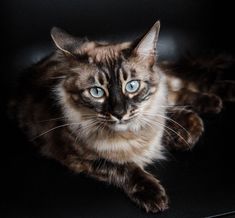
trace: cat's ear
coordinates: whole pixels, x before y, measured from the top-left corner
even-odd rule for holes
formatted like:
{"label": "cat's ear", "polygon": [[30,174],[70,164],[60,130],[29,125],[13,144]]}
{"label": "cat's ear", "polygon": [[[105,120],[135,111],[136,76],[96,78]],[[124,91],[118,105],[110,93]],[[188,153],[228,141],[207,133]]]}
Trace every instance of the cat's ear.
{"label": "cat's ear", "polygon": [[69,34],[63,30],[57,27],[53,27],[51,30],[51,36],[57,48],[64,52],[66,54],[75,55],[78,53],[79,49],[84,42],[84,40],[82,39],[76,38]]}
{"label": "cat's ear", "polygon": [[160,27],[160,21],[157,21],[151,28],[141,39],[133,51],[135,55],[139,57],[144,60],[155,60],[156,58],[156,50],[158,38]]}

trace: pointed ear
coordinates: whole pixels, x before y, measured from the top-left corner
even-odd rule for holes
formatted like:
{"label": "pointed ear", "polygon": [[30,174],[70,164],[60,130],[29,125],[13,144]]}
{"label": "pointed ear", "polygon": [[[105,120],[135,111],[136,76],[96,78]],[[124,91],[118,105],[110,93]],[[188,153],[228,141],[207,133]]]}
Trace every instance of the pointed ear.
{"label": "pointed ear", "polygon": [[160,27],[160,21],[157,21],[151,28],[144,36],[137,45],[134,50],[134,54],[141,58],[142,59],[147,60],[154,59],[155,61],[156,57],[156,46],[158,38]]}
{"label": "pointed ear", "polygon": [[84,40],[76,38],[71,35],[67,33],[63,30],[59,28],[55,27],[54,26],[51,30],[51,36],[57,48],[64,52],[64,53],[72,55],[76,55],[76,53],[78,53],[79,48],[84,42]]}

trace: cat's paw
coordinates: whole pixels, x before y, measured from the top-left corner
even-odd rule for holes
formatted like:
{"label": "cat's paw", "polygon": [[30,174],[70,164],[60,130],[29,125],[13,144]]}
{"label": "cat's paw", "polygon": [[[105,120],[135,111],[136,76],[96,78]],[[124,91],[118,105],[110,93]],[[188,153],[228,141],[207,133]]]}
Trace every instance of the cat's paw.
{"label": "cat's paw", "polygon": [[192,111],[188,111],[185,116],[185,121],[183,125],[187,132],[185,132],[185,138],[188,144],[190,150],[196,143],[197,143],[202,134],[204,130],[204,125],[202,120],[196,113]]}
{"label": "cat's paw", "polygon": [[199,139],[202,134],[204,130],[204,125],[202,119],[194,112],[190,110],[182,110],[175,112],[175,116],[173,115],[172,114],[172,119],[168,120],[167,124],[168,128],[173,129],[171,130],[175,132],[167,132],[168,134],[169,135],[165,134],[166,144],[169,148],[176,150],[188,150],[192,149]]}
{"label": "cat's paw", "polygon": [[168,209],[168,198],[164,189],[161,185],[158,180],[151,176],[147,176],[149,177],[143,177],[138,179],[130,191],[129,196],[131,199],[133,201],[139,206],[144,209],[145,209],[146,212],[150,212],[154,213],[161,212],[167,209]]}
{"label": "cat's paw", "polygon": [[222,108],[223,108],[223,104],[222,100],[219,96],[212,94],[204,94],[199,98],[198,98],[196,103],[197,107],[194,109],[198,110],[196,111],[203,114],[215,113],[216,114],[220,112],[221,112]]}

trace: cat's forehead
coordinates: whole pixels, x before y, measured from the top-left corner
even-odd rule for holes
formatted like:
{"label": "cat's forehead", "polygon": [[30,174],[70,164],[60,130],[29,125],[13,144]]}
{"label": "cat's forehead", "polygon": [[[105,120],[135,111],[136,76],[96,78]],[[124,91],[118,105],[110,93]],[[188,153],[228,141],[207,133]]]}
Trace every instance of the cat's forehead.
{"label": "cat's forehead", "polygon": [[85,50],[84,48],[84,52],[88,58],[88,60],[90,63],[94,63],[98,65],[106,65],[104,64],[112,65],[110,64],[114,65],[118,63],[122,60],[123,56],[123,50],[127,49],[130,45],[131,44],[127,42],[116,44],[114,44],[102,42],[91,42],[87,44]]}
{"label": "cat's forehead", "polygon": [[79,79],[85,81],[92,77],[100,77],[105,75],[107,81],[108,80],[112,79],[119,80],[121,78],[129,79],[127,78],[137,78],[141,80],[148,79],[150,75],[148,74],[150,73],[148,68],[138,60],[137,61],[134,57],[130,58],[130,57],[126,58],[123,52],[130,47],[130,43],[111,44],[109,43],[98,43],[90,42],[83,46],[82,53],[85,57],[85,61],[80,61],[78,58],[78,64],[71,70],[79,74]]}

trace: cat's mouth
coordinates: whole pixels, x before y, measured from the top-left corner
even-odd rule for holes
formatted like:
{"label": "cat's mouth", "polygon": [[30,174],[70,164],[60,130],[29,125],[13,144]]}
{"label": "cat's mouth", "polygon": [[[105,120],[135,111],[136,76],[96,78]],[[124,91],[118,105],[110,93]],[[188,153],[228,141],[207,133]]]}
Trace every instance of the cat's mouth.
{"label": "cat's mouth", "polygon": [[132,121],[133,121],[135,117],[133,117],[123,120],[119,120],[113,121],[110,123],[109,124],[109,128],[110,128],[116,131],[124,131],[128,130],[130,126]]}
{"label": "cat's mouth", "polygon": [[116,131],[125,131],[129,129],[128,123],[114,123],[110,125],[109,124],[109,128]]}
{"label": "cat's mouth", "polygon": [[98,116],[100,120],[104,125],[110,129],[117,131],[125,131],[129,129],[132,124],[133,120],[138,116],[136,115],[126,118],[118,119],[112,116],[107,117],[106,115],[106,117],[102,115],[101,115],[99,116]]}
{"label": "cat's mouth", "polygon": [[117,124],[126,124],[130,122],[130,121],[134,119],[135,118],[128,118],[130,119],[120,120],[116,121],[118,122],[114,122]]}

